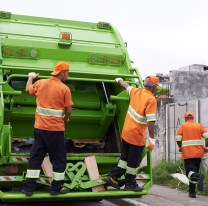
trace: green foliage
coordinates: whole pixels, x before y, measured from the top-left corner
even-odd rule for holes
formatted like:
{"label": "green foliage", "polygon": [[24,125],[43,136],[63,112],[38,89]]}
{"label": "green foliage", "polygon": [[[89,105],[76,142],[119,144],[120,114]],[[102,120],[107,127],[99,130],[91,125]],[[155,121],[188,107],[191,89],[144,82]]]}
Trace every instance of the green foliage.
{"label": "green foliage", "polygon": [[[161,185],[166,186],[187,192],[188,192],[189,186],[180,181],[176,178],[172,178],[171,174],[176,173],[186,174],[184,166],[184,160],[179,159],[175,162],[174,160],[167,162],[165,160],[161,160],[158,164],[154,166],[153,171],[153,184]],[[200,192],[197,190],[197,186],[196,188],[197,194],[208,196],[208,189],[207,191],[208,185],[208,170],[204,160],[202,160],[201,166],[199,172],[205,175],[204,184],[204,190]],[[205,167],[205,165],[206,166],[206,170]]]}
{"label": "green foliage", "polygon": [[160,100],[162,95],[166,95],[168,98],[168,95],[170,90],[167,88],[160,87],[156,87],[156,92],[155,90],[154,95],[158,101],[159,100]]}

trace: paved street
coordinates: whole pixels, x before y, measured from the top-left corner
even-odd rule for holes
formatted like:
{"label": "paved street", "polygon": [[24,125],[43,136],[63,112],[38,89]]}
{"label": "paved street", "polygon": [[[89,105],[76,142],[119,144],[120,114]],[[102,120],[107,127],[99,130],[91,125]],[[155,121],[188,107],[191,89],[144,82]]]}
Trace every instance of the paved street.
{"label": "paved street", "polygon": [[[168,188],[161,186],[154,185],[149,191],[149,195],[145,195],[141,198],[134,198],[130,199],[132,204],[132,205],[141,206],[190,206],[208,206],[208,197],[196,195],[198,196],[195,198],[189,198],[187,193],[182,192],[175,189]],[[113,203],[118,204],[121,206],[128,205],[128,200],[125,200],[126,204],[123,203],[124,200],[112,200]]]}
{"label": "paved street", "polygon": [[71,205],[76,206],[118,206],[118,204],[113,203],[106,200],[103,200],[99,202],[89,201],[71,201],[55,202],[30,202],[32,203],[25,202],[21,203],[21,202],[16,203],[4,202],[0,202],[1,206],[29,206],[27,205],[34,206],[44,206],[48,205],[53,206],[67,206]]}

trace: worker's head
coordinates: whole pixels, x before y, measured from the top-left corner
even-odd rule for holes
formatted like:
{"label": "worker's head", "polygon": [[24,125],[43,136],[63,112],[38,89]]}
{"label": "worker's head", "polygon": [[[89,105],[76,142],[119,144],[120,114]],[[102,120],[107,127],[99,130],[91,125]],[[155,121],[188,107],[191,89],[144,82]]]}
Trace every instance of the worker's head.
{"label": "worker's head", "polygon": [[152,92],[153,94],[155,91],[157,86],[160,86],[158,85],[159,79],[155,76],[150,75],[146,77],[143,83],[143,84],[145,88],[146,89]]}
{"label": "worker's head", "polygon": [[54,72],[51,73],[52,75],[58,78],[63,82],[65,82],[67,80],[69,72],[69,65],[67,63],[63,62],[60,62],[56,63],[55,67]]}
{"label": "worker's head", "polygon": [[185,121],[192,120],[194,119],[194,116],[192,112],[186,112],[184,115]]}

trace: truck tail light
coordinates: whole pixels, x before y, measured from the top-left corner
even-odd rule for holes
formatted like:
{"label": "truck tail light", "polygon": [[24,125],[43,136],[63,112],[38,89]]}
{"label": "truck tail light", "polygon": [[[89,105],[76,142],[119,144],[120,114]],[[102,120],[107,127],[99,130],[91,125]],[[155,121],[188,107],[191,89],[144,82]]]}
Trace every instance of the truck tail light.
{"label": "truck tail light", "polygon": [[17,173],[19,169],[19,165],[6,165],[5,168],[5,172],[8,173]]}

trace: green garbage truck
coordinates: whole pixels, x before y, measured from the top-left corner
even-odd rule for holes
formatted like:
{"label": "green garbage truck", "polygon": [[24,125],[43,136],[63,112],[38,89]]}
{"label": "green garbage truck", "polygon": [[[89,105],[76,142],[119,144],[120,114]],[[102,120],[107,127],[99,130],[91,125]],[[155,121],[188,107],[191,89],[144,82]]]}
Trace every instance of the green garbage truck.
{"label": "green garbage truck", "polygon": [[[143,158],[147,155],[147,166],[141,167],[135,179],[143,181],[145,190],[139,192],[107,189],[101,192],[92,192],[92,188],[101,185],[106,185],[105,178],[110,171],[117,165],[121,154],[121,134],[126,114],[129,104],[129,98],[125,90],[115,83],[114,79],[120,77],[131,86],[143,88],[142,80],[137,68],[132,68],[126,46],[119,32],[112,24],[105,22],[94,23],[37,17],[11,14],[12,12],[0,11],[0,199],[6,202],[29,201],[46,201],[99,199],[133,197],[140,197],[147,194],[152,185],[151,151],[144,149]],[[33,141],[33,136],[36,106],[36,97],[30,95],[25,92],[25,88],[29,72],[35,72],[40,74],[37,80],[50,78],[55,64],[60,61],[67,62],[70,66],[69,79],[64,83],[70,88],[74,105],[69,123],[66,127],[67,162],[64,187],[70,189],[70,193],[53,196],[43,189],[50,188],[52,179],[42,171],[36,185],[39,190],[35,191],[33,196],[26,196],[14,188],[21,187],[26,178],[27,165],[30,157],[30,152]],[[100,178],[90,181],[84,159],[89,156],[95,156]],[[119,184],[122,185],[125,177],[123,175],[119,180]]]}

